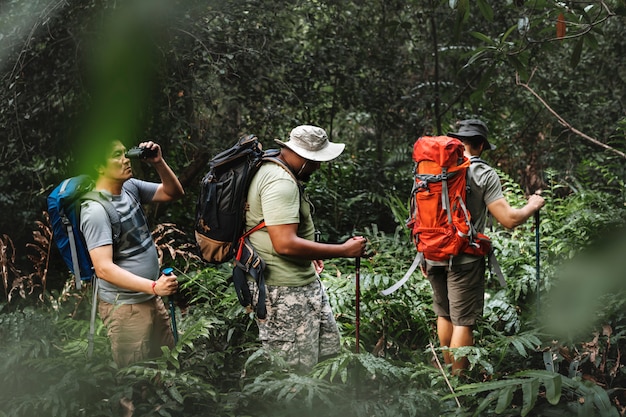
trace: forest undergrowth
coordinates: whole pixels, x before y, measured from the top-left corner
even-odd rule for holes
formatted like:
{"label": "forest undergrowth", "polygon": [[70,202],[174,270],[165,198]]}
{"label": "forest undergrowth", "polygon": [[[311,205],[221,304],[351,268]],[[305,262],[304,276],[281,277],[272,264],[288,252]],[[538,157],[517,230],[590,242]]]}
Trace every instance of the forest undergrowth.
{"label": "forest undergrowth", "polygon": [[[471,367],[464,376],[453,376],[441,363],[441,351],[437,343],[429,283],[418,273],[389,297],[379,293],[405,274],[416,252],[402,226],[387,234],[374,225],[359,231],[369,240],[369,256],[361,261],[359,337],[356,341],[355,290],[355,261],[350,259],[328,260],[322,276],[342,333],[342,354],[319,363],[309,374],[292,373],[280,358],[263,351],[257,342],[255,320],[240,307],[230,281],[230,265],[208,266],[198,259],[192,242],[175,224],[160,224],[153,230],[162,264],[174,265],[181,283],[176,312],[180,340],[173,350],[164,349],[162,358],[121,369],[113,364],[103,324],[97,319],[93,356],[88,356],[89,313],[92,305],[91,284],[77,291],[69,274],[62,289],[49,288],[50,265],[57,255],[45,213],[26,248],[33,268],[27,272],[15,267],[17,249],[6,234],[1,239],[4,300],[0,306],[0,416],[118,416],[121,398],[132,398],[136,416],[330,416],[626,416],[626,370],[623,357],[626,347],[626,303],[624,280],[626,241],[620,233],[624,210],[603,191],[587,191],[560,198],[547,191],[545,209],[541,211],[539,265],[537,270],[536,224],[530,221],[513,231],[495,228],[490,233],[508,285],[502,288],[495,277],[488,276],[484,317],[475,330],[476,346],[457,349],[456,355],[467,355]],[[502,173],[505,191],[512,204],[522,203],[523,193]],[[389,199],[398,219],[406,213],[400,199]]]}

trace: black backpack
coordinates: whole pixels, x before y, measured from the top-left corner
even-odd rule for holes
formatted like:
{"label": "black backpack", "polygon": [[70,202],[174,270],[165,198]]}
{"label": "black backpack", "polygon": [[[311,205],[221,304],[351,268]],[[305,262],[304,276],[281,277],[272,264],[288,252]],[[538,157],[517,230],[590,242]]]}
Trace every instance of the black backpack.
{"label": "black backpack", "polygon": [[197,243],[203,258],[208,262],[218,264],[229,261],[233,258],[236,243],[243,232],[245,216],[244,211],[248,187],[253,176],[257,171],[265,154],[261,147],[258,138],[254,135],[249,135],[241,138],[230,148],[216,155],[209,163],[209,170],[201,180],[199,197],[196,206],[195,235]]}
{"label": "black backpack", "polygon": [[270,161],[280,165],[295,178],[289,168],[278,157],[279,149],[263,150],[258,138],[253,134],[241,138],[230,148],[216,155],[209,163],[209,170],[202,179],[200,185],[200,194],[196,205],[195,234],[197,244],[203,259],[209,263],[218,264],[234,260],[233,280],[239,301],[242,306],[249,308],[251,304],[251,298],[247,286],[245,275],[250,274],[256,281],[260,291],[256,314],[261,319],[265,317],[263,269],[265,265],[247,239],[250,234],[264,227],[264,220],[250,230],[245,232],[245,216],[247,193],[251,181],[263,162]]}

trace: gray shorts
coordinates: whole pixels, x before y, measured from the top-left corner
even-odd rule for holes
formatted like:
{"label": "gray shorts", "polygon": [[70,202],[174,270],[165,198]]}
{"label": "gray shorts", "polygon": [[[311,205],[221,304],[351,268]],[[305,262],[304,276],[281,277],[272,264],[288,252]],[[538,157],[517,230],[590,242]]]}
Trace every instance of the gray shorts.
{"label": "gray shorts", "polygon": [[427,265],[427,277],[433,290],[433,308],[437,316],[450,319],[453,325],[464,326],[473,326],[483,313],[485,284],[485,259],[481,258],[475,262],[451,266],[441,266]]}

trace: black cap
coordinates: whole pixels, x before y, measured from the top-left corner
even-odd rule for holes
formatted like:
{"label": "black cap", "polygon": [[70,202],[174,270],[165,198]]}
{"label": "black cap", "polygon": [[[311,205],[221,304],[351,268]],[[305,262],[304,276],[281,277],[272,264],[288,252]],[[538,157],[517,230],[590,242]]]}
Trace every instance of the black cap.
{"label": "black cap", "polygon": [[459,127],[457,133],[447,133],[448,136],[460,139],[466,138],[477,137],[482,137],[486,146],[485,149],[488,150],[492,150],[496,149],[496,146],[489,143],[487,138],[488,134],[488,129],[486,125],[481,120],[475,119],[469,119],[458,122]]}

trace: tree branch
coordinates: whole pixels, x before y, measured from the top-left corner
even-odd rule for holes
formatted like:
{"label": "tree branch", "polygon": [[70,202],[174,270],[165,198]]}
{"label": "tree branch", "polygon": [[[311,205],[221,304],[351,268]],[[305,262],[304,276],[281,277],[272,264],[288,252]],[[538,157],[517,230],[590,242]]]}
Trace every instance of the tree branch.
{"label": "tree branch", "polygon": [[585,134],[574,127],[548,105],[548,103],[537,94],[528,84],[535,72],[534,69],[527,83],[521,82],[518,72],[516,75],[516,85],[523,87],[531,93],[534,97],[538,99],[541,103],[551,114],[555,116],[559,123],[568,130],[592,143],[618,155],[626,160],[626,154],[600,141]]}

